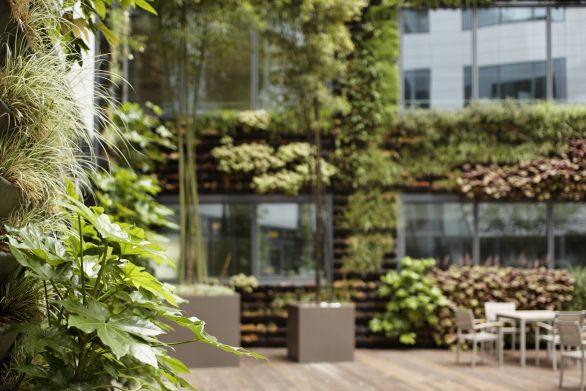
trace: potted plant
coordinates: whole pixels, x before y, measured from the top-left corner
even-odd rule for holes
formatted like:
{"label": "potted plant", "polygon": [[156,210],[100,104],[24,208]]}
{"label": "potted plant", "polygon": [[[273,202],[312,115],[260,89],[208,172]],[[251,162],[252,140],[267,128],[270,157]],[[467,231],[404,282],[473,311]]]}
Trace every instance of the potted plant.
{"label": "potted plant", "polygon": [[[201,230],[196,160],[196,131],[193,127],[199,108],[199,95],[201,78],[208,51],[214,45],[223,45],[222,41],[239,29],[244,20],[241,15],[249,10],[235,3],[233,7],[227,7],[221,2],[207,0],[188,5],[175,2],[162,2],[159,11],[160,27],[166,31],[161,35],[163,50],[171,67],[178,66],[180,83],[176,86],[178,99],[177,124],[177,140],[179,159],[179,206],[180,252],[178,262],[178,291],[187,301],[181,304],[181,310],[205,319],[208,328],[212,334],[229,344],[239,344],[240,336],[240,296],[234,290],[210,283],[207,271],[207,260]],[[238,358],[224,352],[218,352],[205,346],[185,347],[177,346],[176,353],[189,367],[230,366],[240,365]],[[175,332],[182,333],[182,329]]]}
{"label": "potted plant", "polygon": [[[325,224],[324,189],[321,142],[321,131],[323,120],[344,106],[343,98],[334,96],[328,82],[337,78],[344,70],[344,59],[352,50],[350,35],[347,24],[359,15],[364,4],[360,2],[333,2],[316,4],[309,13],[301,7],[286,2],[269,8],[266,35],[276,43],[277,49],[283,51],[275,57],[287,59],[287,66],[280,70],[283,90],[287,92],[284,103],[297,113],[307,132],[308,138],[314,140],[313,155],[308,161],[308,172],[313,173],[312,178],[315,209],[315,302],[311,303],[296,303],[288,305],[287,341],[288,357],[299,362],[322,361],[346,361],[353,360],[355,333],[354,304],[332,303],[332,276],[325,275],[329,284],[326,303],[321,301],[322,281],[326,263],[324,253]],[[303,41],[295,34],[286,33],[290,31],[302,31]]]}

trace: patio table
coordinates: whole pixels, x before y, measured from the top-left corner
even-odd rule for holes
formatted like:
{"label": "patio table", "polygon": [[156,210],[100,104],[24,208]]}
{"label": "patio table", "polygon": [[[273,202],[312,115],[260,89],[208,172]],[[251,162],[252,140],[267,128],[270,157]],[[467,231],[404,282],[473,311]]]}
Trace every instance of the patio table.
{"label": "patio table", "polygon": [[520,363],[521,367],[525,367],[526,363],[526,327],[528,323],[555,321],[556,312],[548,310],[517,310],[515,311],[497,311],[497,318],[504,318],[513,320],[517,322],[518,321],[520,325],[519,334],[520,332]]}

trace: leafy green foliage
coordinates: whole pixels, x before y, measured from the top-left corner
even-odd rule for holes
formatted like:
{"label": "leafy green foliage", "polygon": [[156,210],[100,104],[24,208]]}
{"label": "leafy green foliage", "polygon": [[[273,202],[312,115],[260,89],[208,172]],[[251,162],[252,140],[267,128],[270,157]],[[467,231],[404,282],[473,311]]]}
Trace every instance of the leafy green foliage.
{"label": "leafy green foliage", "polygon": [[158,337],[170,329],[164,321],[192,330],[193,338],[189,341],[205,343],[235,354],[258,358],[262,357],[246,350],[224,345],[205,332],[203,320],[183,316],[176,306],[180,298],[174,294],[172,287],[159,281],[141,267],[131,262],[129,258],[142,257],[167,261],[160,247],[146,241],[142,230],[124,223],[115,223],[99,208],[88,208],[72,197],[64,206],[69,224],[56,234],[44,231],[35,226],[9,229],[8,239],[11,251],[26,272],[27,277],[38,281],[46,287],[43,303],[45,319],[42,323],[22,323],[13,329],[25,335],[23,349],[29,357],[28,363],[15,368],[28,376],[27,389],[43,390],[130,389],[172,390],[191,387],[179,375],[189,371],[181,362],[168,354],[173,343],[162,343]]}
{"label": "leafy green foliage", "polygon": [[390,272],[381,278],[383,284],[379,289],[379,297],[389,298],[385,313],[375,316],[370,322],[371,331],[384,332],[386,336],[399,339],[402,344],[416,344],[416,331],[424,327],[437,325],[439,321],[437,314],[438,310],[447,306],[448,302],[432,277],[427,274],[435,264],[434,259],[413,259],[406,257],[401,260],[401,270]]}
{"label": "leafy green foliage", "polygon": [[256,277],[251,275],[251,276],[246,275],[243,273],[239,273],[239,274],[232,276],[229,281],[229,285],[236,290],[247,293],[252,293],[259,285],[258,281]]}
{"label": "leafy green foliage", "polygon": [[[9,219],[9,224],[16,225],[28,221],[35,217],[48,220],[56,201],[66,193],[63,177],[79,180],[80,184],[85,184],[85,177],[82,167],[84,160],[81,156],[80,146],[89,144],[87,133],[81,121],[80,108],[74,96],[68,76],[63,70],[63,66],[58,52],[45,50],[34,51],[31,45],[20,42],[11,47],[6,34],[0,38],[0,48],[8,44],[9,50],[0,50],[0,113],[1,117],[0,124],[0,176],[18,188],[23,198],[21,208],[14,210]],[[34,17],[48,17],[38,9],[35,9]]]}
{"label": "leafy green foliage", "polygon": [[350,229],[352,233],[349,237],[347,243],[347,253],[345,257],[343,268],[347,271],[362,272],[375,272],[381,269],[385,255],[393,249],[393,236],[396,224],[395,193],[383,192],[376,189],[359,191],[350,196],[347,207],[344,212],[343,226]]}
{"label": "leafy green foliage", "polygon": [[161,228],[177,229],[177,225],[172,221],[175,211],[157,202],[155,197],[161,190],[157,178],[153,175],[140,175],[131,170],[115,166],[108,172],[95,172],[92,176],[92,180],[95,186],[95,193],[99,205],[116,221],[135,225],[146,230],[150,236],[154,235],[154,231]]}
{"label": "leafy green foliage", "polygon": [[[572,299],[574,281],[570,273],[564,270],[556,270],[541,268],[529,269],[470,266],[458,267],[454,266],[447,270],[433,269],[433,279],[443,293],[450,301],[452,306],[472,309],[476,317],[484,318],[484,303],[493,301],[498,302],[514,302],[520,310],[541,309],[562,310]],[[437,314],[440,319],[436,326],[435,337],[437,345],[444,345],[452,343],[455,334],[454,315],[452,310],[448,308],[439,308]]]}
{"label": "leafy green foliage", "polygon": [[571,310],[582,311],[586,306],[586,268],[582,267],[574,267],[569,269],[569,273],[570,273],[574,281],[572,297],[571,301],[566,303],[566,309]]}
{"label": "leafy green foliage", "polygon": [[[307,143],[291,143],[283,145],[276,149],[267,144],[253,143],[234,145],[231,137],[223,137],[222,146],[214,148],[211,153],[214,158],[218,160],[218,169],[226,173],[241,173],[253,175],[252,180],[252,186],[258,193],[265,193],[278,191],[290,194],[297,194],[305,186],[311,183],[313,177],[314,155],[314,149]],[[331,178],[337,171],[334,166],[322,159],[321,164],[322,175],[324,183],[329,184]]]}
{"label": "leafy green foliage", "polygon": [[112,126],[105,131],[104,138],[108,141],[109,145],[121,153],[120,159],[127,163],[132,167],[144,173],[151,173],[156,166],[164,163],[168,152],[176,149],[173,131],[168,124],[163,123],[161,117],[163,113],[161,108],[151,103],[146,102],[146,108],[142,108],[138,103],[125,102],[115,110],[112,117]]}
{"label": "leafy green foliage", "polygon": [[461,174],[457,181],[461,192],[472,198],[507,199],[527,199],[548,200],[552,198],[578,201],[583,199],[586,195],[586,140],[571,140],[561,156],[543,157],[509,166],[500,167],[496,165],[478,166]]}
{"label": "leafy green foliage", "polygon": [[431,177],[452,178],[452,188],[455,188],[455,179],[466,165],[486,164],[513,165],[539,157],[562,153],[569,139],[586,139],[586,108],[579,106],[556,105],[551,103],[542,103],[527,105],[512,100],[487,104],[473,104],[463,110],[439,112],[426,110],[408,110],[398,116],[391,125],[388,134],[388,143],[396,154],[396,164],[401,166],[403,178],[402,183],[409,184],[417,180]]}

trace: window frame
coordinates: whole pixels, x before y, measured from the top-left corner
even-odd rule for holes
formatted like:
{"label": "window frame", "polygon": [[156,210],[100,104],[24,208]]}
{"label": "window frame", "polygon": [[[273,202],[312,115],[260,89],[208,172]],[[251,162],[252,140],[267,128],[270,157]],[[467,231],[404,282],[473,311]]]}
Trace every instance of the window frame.
{"label": "window frame", "polygon": [[[273,194],[199,194],[199,204],[217,204],[228,203],[251,204],[256,206],[260,204],[297,203],[314,203],[313,195],[307,194],[292,196]],[[255,276],[258,280],[260,285],[272,285],[279,283],[285,282],[291,285],[309,285],[315,283],[315,278],[300,277],[266,276],[260,276],[259,269],[257,238],[257,209],[255,206],[251,221],[251,231],[250,235],[251,247],[250,261],[251,265],[250,275]],[[333,234],[333,194],[325,194],[323,198],[324,202],[324,247],[323,249],[324,261],[322,268],[323,275],[321,280],[325,283],[333,281],[333,245],[334,241]],[[163,195],[158,198],[158,201],[169,207],[179,209],[179,195]],[[230,276],[226,276],[221,281],[225,283],[228,281]]]}
{"label": "window frame", "polygon": [[[470,85],[471,97],[467,101],[463,95],[462,107],[466,107],[469,103],[481,100],[479,96],[479,87],[480,83],[478,58],[479,36],[478,31],[486,27],[499,26],[505,24],[527,22],[544,22],[546,32],[544,40],[546,55],[544,59],[546,66],[546,99],[532,99],[536,101],[550,101],[562,103],[568,103],[566,87],[566,97],[556,99],[554,95],[555,90],[554,69],[554,60],[552,52],[552,24],[566,21],[566,12],[575,4],[544,4],[534,0],[532,0],[519,4],[498,2],[489,9],[522,8],[532,7],[532,15],[536,12],[535,8],[545,8],[545,18],[531,19],[519,21],[509,21],[489,26],[479,26],[478,19],[478,7],[461,7],[461,30],[471,32],[471,51],[470,57],[471,81]],[[405,37],[414,33],[404,33],[404,12],[409,8],[402,8],[397,14],[397,21],[399,28],[399,67],[400,79],[399,110],[405,110],[411,107],[404,98],[406,86],[404,59]],[[470,29],[464,29],[464,11],[470,11]],[[554,12],[558,9],[563,9],[563,18],[554,18]],[[433,109],[437,104],[432,98],[430,90],[429,108]],[[429,26],[432,22],[432,15],[428,13]],[[432,34],[431,27],[428,33],[419,34]],[[430,77],[430,86],[434,83]],[[566,59],[561,56],[555,59]],[[502,100],[499,98],[494,101]],[[433,69],[432,65],[429,69]]]}
{"label": "window frame", "polygon": [[556,204],[582,204],[586,205],[584,201],[559,200],[538,201],[534,200],[513,201],[507,200],[474,200],[467,198],[462,195],[451,193],[417,193],[403,192],[399,194],[399,210],[397,222],[397,246],[396,253],[398,260],[408,255],[406,252],[406,224],[404,210],[405,203],[465,203],[472,204],[473,208],[473,216],[472,261],[473,265],[480,265],[480,240],[482,235],[479,229],[479,204],[508,204],[515,203],[524,204],[533,203],[544,204],[546,209],[546,234],[545,232],[547,255],[547,267],[553,269],[559,266],[555,257],[555,229],[556,217],[554,212]]}

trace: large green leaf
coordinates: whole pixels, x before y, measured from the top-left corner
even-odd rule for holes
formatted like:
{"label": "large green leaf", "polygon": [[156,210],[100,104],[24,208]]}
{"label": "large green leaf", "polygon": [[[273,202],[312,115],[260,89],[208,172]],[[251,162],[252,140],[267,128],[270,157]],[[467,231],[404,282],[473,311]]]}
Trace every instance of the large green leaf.
{"label": "large green leaf", "polygon": [[177,297],[164,285],[142,267],[137,266],[130,262],[126,262],[122,267],[124,273],[127,281],[135,287],[144,289],[156,295],[159,295],[172,305],[177,305]]}
{"label": "large green leaf", "polygon": [[195,341],[207,344],[228,352],[241,356],[251,357],[258,359],[267,359],[264,356],[240,347],[235,347],[221,343],[217,338],[209,334],[205,330],[205,322],[195,317],[191,317],[189,318],[181,316],[174,316],[167,314],[163,314],[164,317],[174,322],[178,325],[190,329],[194,334],[194,341]]}

